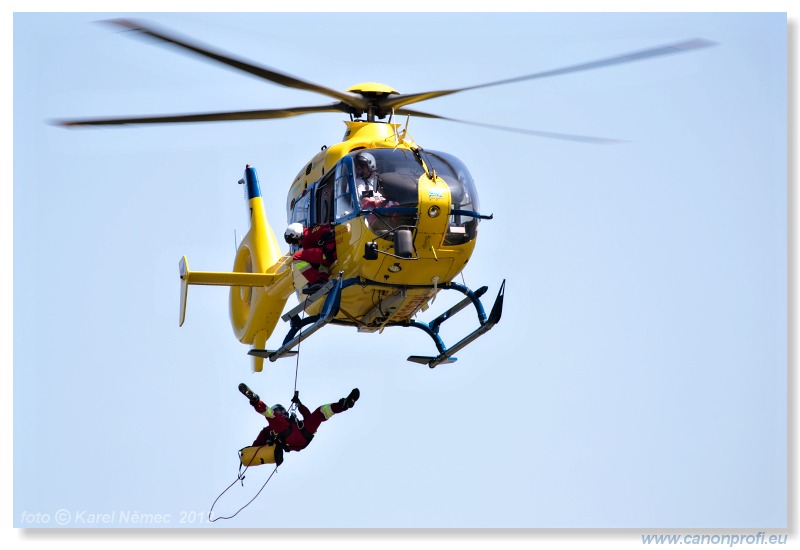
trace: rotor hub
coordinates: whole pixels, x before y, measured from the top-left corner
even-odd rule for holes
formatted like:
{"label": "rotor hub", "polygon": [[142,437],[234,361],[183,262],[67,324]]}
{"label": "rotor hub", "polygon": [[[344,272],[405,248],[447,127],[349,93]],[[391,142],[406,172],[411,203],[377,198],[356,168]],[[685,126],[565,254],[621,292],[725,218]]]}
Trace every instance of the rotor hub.
{"label": "rotor hub", "polygon": [[363,110],[354,107],[351,113],[354,117],[359,117],[365,113],[367,117],[367,121],[373,122],[377,119],[384,119],[392,113],[392,109],[384,107],[382,100],[392,94],[396,95],[400,93],[391,87],[384,84],[373,82],[364,82],[351,87],[346,91],[359,94],[367,103],[367,108]]}

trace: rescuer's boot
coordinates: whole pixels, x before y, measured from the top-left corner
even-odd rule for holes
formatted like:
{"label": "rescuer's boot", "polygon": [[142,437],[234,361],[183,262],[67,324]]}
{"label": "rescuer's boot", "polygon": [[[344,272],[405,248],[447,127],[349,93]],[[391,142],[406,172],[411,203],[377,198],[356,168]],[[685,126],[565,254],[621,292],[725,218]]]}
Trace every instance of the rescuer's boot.
{"label": "rescuer's boot", "polygon": [[256,394],[245,384],[241,383],[238,388],[241,393],[248,399],[251,405],[256,405],[260,401],[260,397]]}
{"label": "rescuer's boot", "polygon": [[353,407],[355,403],[360,397],[360,392],[358,388],[354,388],[347,397],[339,400],[339,405],[345,410]]}
{"label": "rescuer's boot", "polygon": [[316,282],[307,284],[302,290],[301,293],[303,294],[310,295],[314,294],[321,289],[324,285],[326,281],[320,280]]}

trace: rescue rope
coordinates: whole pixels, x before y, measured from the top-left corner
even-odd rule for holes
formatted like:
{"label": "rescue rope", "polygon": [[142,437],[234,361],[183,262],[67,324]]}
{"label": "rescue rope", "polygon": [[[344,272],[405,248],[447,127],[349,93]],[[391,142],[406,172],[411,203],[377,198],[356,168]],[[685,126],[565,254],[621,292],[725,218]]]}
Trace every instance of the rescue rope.
{"label": "rescue rope", "polygon": [[[279,470],[277,465],[257,493],[243,506],[231,516],[220,516],[216,518],[211,517],[214,507],[221,497],[238,482],[243,482],[245,472],[249,469],[250,464],[237,474],[237,478],[226,488],[222,491],[214,501],[209,511],[209,521],[214,522],[220,519],[231,519],[238,515],[241,511],[251,504],[260,494],[269,482],[274,474]],[[301,342],[298,341],[296,358],[294,388],[294,395],[297,395],[297,385],[299,372],[300,350]],[[290,413],[299,408],[293,401],[289,409]],[[307,296],[305,300],[307,307],[310,296]],[[305,313],[305,307],[301,314],[301,321]],[[302,428],[302,424],[298,421],[298,425]]]}
{"label": "rescue rope", "polygon": [[[278,471],[278,465],[272,472],[256,494],[243,506],[231,516],[220,516],[216,518],[211,517],[214,507],[221,497],[239,481],[243,483],[245,472],[249,469],[250,465],[241,470],[241,461],[240,464],[240,469],[236,479],[226,488],[222,491],[214,501],[209,511],[209,521],[214,522],[220,519],[231,519],[238,515],[241,511],[251,504],[260,494],[269,482],[274,474]],[[301,342],[298,341],[296,358],[294,388],[294,395],[297,395],[297,385],[299,372],[300,350]],[[297,403],[292,402],[288,412],[290,413],[298,409]],[[305,313],[305,306],[301,314],[301,321]],[[307,296],[305,300],[307,307],[310,296]],[[302,423],[298,422],[298,426],[302,429]]]}
{"label": "rescue rope", "polygon": [[211,517],[214,507],[219,499],[238,481],[241,481],[243,486],[244,474],[250,466],[249,464],[245,469],[237,474],[237,479],[232,482],[227,488],[222,491],[214,501],[209,511],[209,521],[214,522],[220,519],[231,519],[235,517],[244,509],[252,503],[256,499],[266,486],[272,477],[278,470],[277,464],[273,471],[256,494],[244,505],[231,516],[220,516],[216,518]]}
{"label": "rescue rope", "polygon": [[[295,374],[294,384],[293,395],[297,395],[297,383],[298,379],[299,367],[301,344],[302,340],[298,342],[297,348]],[[300,314],[301,322],[304,317],[305,313],[305,307],[307,307],[310,296],[306,296],[305,303],[303,310]],[[296,403],[292,402],[289,409],[289,413],[299,410]]]}
{"label": "rescue rope", "polygon": [[[296,361],[295,371],[294,388],[294,392],[297,393],[297,385],[299,369],[300,353],[302,340],[298,342],[297,348]],[[305,308],[301,313],[301,322],[305,314]],[[308,298],[306,298],[306,307],[308,302]],[[294,402],[293,405],[294,407]]]}

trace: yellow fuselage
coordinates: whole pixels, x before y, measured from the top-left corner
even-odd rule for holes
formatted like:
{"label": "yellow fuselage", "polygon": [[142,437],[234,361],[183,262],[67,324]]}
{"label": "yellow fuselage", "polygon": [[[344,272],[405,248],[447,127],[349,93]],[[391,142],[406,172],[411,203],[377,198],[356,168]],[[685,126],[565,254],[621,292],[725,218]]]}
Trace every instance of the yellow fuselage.
{"label": "yellow fuselage", "polygon": [[[393,285],[389,287],[351,285],[342,293],[341,310],[336,318],[342,321],[365,321],[364,316],[375,310],[378,303],[392,297],[383,310],[376,319],[368,319],[373,326],[360,326],[361,330],[375,330],[375,323],[396,322],[409,319],[427,304],[437,291],[435,287],[451,280],[464,268],[475,246],[475,239],[460,245],[444,245],[450,217],[451,199],[449,187],[441,178],[429,171],[418,179],[418,219],[413,236],[413,245],[416,253],[414,259],[403,259],[381,254],[377,260],[364,260],[365,244],[376,240],[378,235],[368,225],[366,216],[358,216],[335,226],[337,261],[329,268],[333,277],[341,271],[345,280],[357,278],[365,283],[371,281]],[[397,124],[356,122],[347,122],[345,141],[325,149],[316,155],[294,180],[289,193],[289,202],[295,199],[332,169],[341,158],[355,150],[387,148],[411,150],[415,145],[409,138],[405,137]],[[377,239],[379,250],[392,253],[394,244],[389,240]],[[318,313],[322,300],[306,309],[311,314]],[[433,206],[438,213],[434,218],[429,214]],[[394,286],[406,287],[401,291]],[[428,288],[412,288],[419,285]]]}
{"label": "yellow fuselage", "polygon": [[[461,222],[464,210],[453,209],[453,189],[457,190],[462,205],[478,204],[474,187],[456,182],[464,177],[465,167],[456,176],[448,166],[461,162],[441,152],[440,169],[450,172],[443,178],[425,163],[419,149],[396,124],[350,121],[343,142],[324,149],[313,158],[292,183],[288,197],[289,222],[296,221],[301,214],[305,225],[316,223],[310,202],[314,200],[325,204],[335,232],[336,261],[328,268],[332,278],[342,277],[346,283],[334,321],[353,325],[366,332],[378,331],[389,323],[403,323],[425,308],[442,285],[449,282],[464,268],[475,246],[477,220]],[[240,183],[245,185],[251,226],[237,249],[232,272],[190,272],[185,256],[181,261],[180,272],[182,283],[180,322],[184,322],[188,284],[230,286],[230,318],[236,338],[256,349],[262,349],[278,324],[289,296],[295,291],[309,316],[319,313],[325,300],[310,301],[301,291],[306,281],[293,264],[292,252],[282,253],[276,236],[268,221],[255,169],[248,166]],[[352,173],[334,182],[330,170],[342,170],[346,164],[352,172],[352,157],[344,158],[362,149],[384,157],[382,161],[388,168],[394,155],[401,160],[386,177],[393,175],[399,182],[403,204],[399,210],[392,210],[397,203],[382,212],[371,211],[358,202]],[[396,226],[404,231],[410,250],[404,258],[395,253],[389,218],[404,220]],[[334,202],[346,198],[350,209],[333,214]],[[333,198],[338,185],[348,187],[349,196]],[[263,357],[253,355],[253,370],[262,371]],[[372,245],[375,259],[365,259],[365,246]],[[375,222],[383,215],[383,223]]]}

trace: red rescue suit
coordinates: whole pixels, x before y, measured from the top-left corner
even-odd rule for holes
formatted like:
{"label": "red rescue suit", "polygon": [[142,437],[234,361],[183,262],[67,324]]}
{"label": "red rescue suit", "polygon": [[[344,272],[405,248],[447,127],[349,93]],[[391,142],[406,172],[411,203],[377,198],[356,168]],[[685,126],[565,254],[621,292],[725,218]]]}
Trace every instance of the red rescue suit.
{"label": "red rescue suit", "polygon": [[329,273],[320,271],[320,266],[328,267],[333,264],[336,259],[336,249],[334,226],[321,224],[308,228],[303,228],[303,236],[300,243],[301,249],[293,255],[295,266],[310,284],[320,281],[328,281]]}
{"label": "red rescue suit", "polygon": [[262,400],[253,405],[254,409],[267,418],[268,424],[259,434],[253,443],[253,446],[262,446],[267,444],[276,436],[285,451],[298,451],[303,449],[310,443],[320,424],[332,416],[345,410],[338,402],[321,406],[312,413],[302,403],[298,403],[298,408],[303,417],[303,421],[293,420],[275,412],[272,408],[265,405]]}

